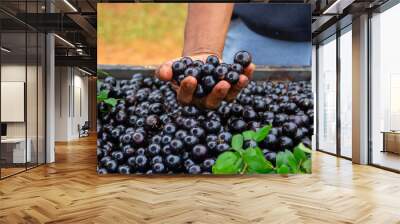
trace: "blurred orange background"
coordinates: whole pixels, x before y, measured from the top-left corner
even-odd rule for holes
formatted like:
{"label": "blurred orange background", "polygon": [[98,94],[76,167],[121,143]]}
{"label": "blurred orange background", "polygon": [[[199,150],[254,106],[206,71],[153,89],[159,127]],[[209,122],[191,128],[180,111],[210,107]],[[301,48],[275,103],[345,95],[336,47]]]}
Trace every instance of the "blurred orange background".
{"label": "blurred orange background", "polygon": [[185,22],[187,14],[187,3],[99,3],[97,19],[98,17],[97,54],[97,58],[98,64],[118,64],[141,65],[156,65],[166,61],[180,56],[182,52]]}

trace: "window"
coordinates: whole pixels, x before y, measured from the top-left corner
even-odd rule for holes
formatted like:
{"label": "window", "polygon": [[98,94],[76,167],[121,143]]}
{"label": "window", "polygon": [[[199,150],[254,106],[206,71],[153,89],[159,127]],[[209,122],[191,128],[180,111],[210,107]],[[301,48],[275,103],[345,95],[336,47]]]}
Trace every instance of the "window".
{"label": "window", "polygon": [[371,95],[370,102],[371,106],[370,117],[372,123],[370,132],[371,132],[372,149],[371,158],[373,164],[397,170],[400,170],[400,134],[392,131],[400,131],[400,102],[399,98],[400,94],[400,66],[398,52],[400,52],[400,27],[397,25],[400,20],[400,4],[399,4],[379,14],[375,14],[371,19],[371,57],[372,61],[371,82]]}
{"label": "window", "polygon": [[350,29],[345,31],[340,37],[340,154],[345,157],[352,158],[352,37],[351,26]]}
{"label": "window", "polygon": [[332,153],[336,153],[336,40],[333,36],[330,41],[327,42],[320,45],[318,49],[318,115],[319,119],[318,126],[318,149],[324,151]]}
{"label": "window", "polygon": [[[34,28],[30,27],[7,14],[0,12],[0,17],[4,20],[0,25],[0,45],[1,49],[0,66],[0,88],[1,92],[0,105],[1,118],[0,122],[2,127],[0,150],[0,179],[12,175],[34,167],[45,162],[45,67],[45,35]],[[39,12],[39,1],[31,2],[17,2],[22,16],[24,12],[32,13]],[[1,2],[0,7],[14,3],[12,2]]]}

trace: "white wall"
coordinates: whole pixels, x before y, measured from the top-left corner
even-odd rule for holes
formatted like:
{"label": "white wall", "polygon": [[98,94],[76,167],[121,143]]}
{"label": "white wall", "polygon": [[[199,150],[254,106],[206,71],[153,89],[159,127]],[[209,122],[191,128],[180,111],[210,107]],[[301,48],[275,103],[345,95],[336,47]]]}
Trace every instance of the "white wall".
{"label": "white wall", "polygon": [[77,128],[78,124],[83,125],[85,121],[88,121],[88,78],[86,77],[81,76],[82,73],[78,73],[81,75],[74,75],[74,82],[73,84],[75,88],[73,94],[76,94],[72,97],[74,97],[74,105],[73,112],[72,127],[73,127],[72,131],[72,135],[76,137],[78,137],[78,130]]}
{"label": "white wall", "polygon": [[56,80],[55,87],[56,85],[55,98],[55,141],[67,141],[79,138],[78,128],[78,124],[82,125],[86,121],[88,121],[88,78],[81,72],[78,69],[70,67],[56,67]]}
{"label": "white wall", "polygon": [[64,141],[68,140],[69,125],[68,124],[69,110],[68,112],[69,89],[68,91],[70,81],[69,70],[67,67],[56,67],[55,70],[55,141]]}

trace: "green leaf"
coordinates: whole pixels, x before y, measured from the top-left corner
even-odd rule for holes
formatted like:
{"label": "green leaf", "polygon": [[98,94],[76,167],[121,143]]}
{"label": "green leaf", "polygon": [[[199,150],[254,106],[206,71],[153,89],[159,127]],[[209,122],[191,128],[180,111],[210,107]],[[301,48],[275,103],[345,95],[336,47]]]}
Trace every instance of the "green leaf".
{"label": "green leaf", "polygon": [[287,163],[286,163],[290,169],[293,173],[298,173],[299,171],[299,167],[298,163],[299,164],[295,158],[292,152],[288,150],[285,150],[285,155]]}
{"label": "green leaf", "polygon": [[305,144],[301,143],[299,144],[294,148],[297,148],[305,152],[306,153],[311,154],[312,152],[312,150],[304,145]]}
{"label": "green leaf", "polygon": [[113,107],[115,107],[117,103],[117,100],[114,98],[107,98],[109,99],[105,99],[104,102],[109,105]]}
{"label": "green leaf", "polygon": [[239,153],[237,152],[228,151],[223,153],[219,155],[215,163],[212,168],[212,173],[215,174],[237,174],[242,170],[244,165],[243,160]]}
{"label": "green leaf", "polygon": [[231,143],[233,149],[239,151],[242,149],[243,143],[243,136],[241,134],[237,134],[233,136]]}
{"label": "green leaf", "polygon": [[306,172],[307,173],[311,173],[312,169],[312,166],[311,159],[308,159],[302,163],[302,169],[303,167]]}
{"label": "green leaf", "polygon": [[299,167],[300,169],[300,166],[292,152],[288,150],[283,151],[285,152],[279,152],[276,158],[276,166],[278,169],[283,166],[290,168],[291,172],[296,173],[300,172]]}
{"label": "green leaf", "polygon": [[253,139],[256,133],[255,131],[251,130],[247,131],[244,131],[242,134],[244,138],[245,142],[247,140],[249,140]]}
{"label": "green leaf", "polygon": [[98,92],[97,97],[97,101],[100,102],[106,100],[108,97],[109,91],[107,90],[100,90],[102,91]]}
{"label": "green leaf", "polygon": [[247,164],[249,172],[252,173],[256,172],[257,173],[266,173],[270,172],[274,168],[272,164],[266,160],[260,148],[256,147],[257,148],[250,148],[246,150],[243,154],[243,159],[246,164]]}
{"label": "green leaf", "polygon": [[280,166],[277,170],[277,173],[280,174],[288,174],[290,170],[288,166],[284,165]]}
{"label": "green leaf", "polygon": [[265,138],[269,133],[272,128],[272,125],[267,125],[262,128],[258,130],[253,138],[256,142],[259,142],[265,139]]}
{"label": "green leaf", "polygon": [[266,160],[267,166],[267,167],[271,167],[269,168],[274,169],[274,166],[270,161]]}
{"label": "green leaf", "polygon": [[250,168],[247,168],[247,171],[246,169],[245,174],[258,174],[258,172],[257,171]]}
{"label": "green leaf", "polygon": [[293,152],[293,154],[296,159],[297,160],[298,164],[302,163],[303,160],[304,162],[307,158],[307,156],[304,151],[297,147],[296,147]]}
{"label": "green leaf", "polygon": [[276,166],[279,167],[280,167],[286,163],[286,160],[285,153],[281,151],[281,152],[278,153],[276,157]]}

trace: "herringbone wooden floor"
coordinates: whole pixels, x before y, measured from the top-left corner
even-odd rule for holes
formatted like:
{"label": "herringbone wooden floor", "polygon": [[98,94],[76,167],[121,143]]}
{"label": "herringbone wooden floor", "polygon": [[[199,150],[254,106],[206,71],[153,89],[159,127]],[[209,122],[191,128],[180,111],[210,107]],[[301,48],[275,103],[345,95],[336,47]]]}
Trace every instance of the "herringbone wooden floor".
{"label": "herringbone wooden floor", "polygon": [[313,154],[313,174],[284,177],[271,175],[234,177],[142,177],[112,176],[98,177],[95,169],[95,138],[87,138],[80,141],[57,145],[57,163],[40,167],[10,178],[0,181],[0,223],[159,223],[292,223],[370,223],[377,224],[400,223],[400,175],[367,166],[352,165],[349,161],[320,153]]}

